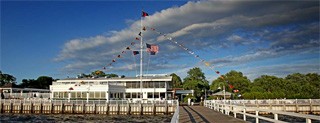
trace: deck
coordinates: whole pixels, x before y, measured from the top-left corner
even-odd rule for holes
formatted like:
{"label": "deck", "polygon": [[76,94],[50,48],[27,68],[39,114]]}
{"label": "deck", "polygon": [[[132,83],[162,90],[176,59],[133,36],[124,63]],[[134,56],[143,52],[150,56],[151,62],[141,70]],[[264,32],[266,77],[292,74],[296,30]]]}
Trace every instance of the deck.
{"label": "deck", "polygon": [[225,115],[219,112],[215,111],[203,106],[180,106],[179,122],[182,123],[245,123],[247,122],[240,119],[237,119],[231,116]]}

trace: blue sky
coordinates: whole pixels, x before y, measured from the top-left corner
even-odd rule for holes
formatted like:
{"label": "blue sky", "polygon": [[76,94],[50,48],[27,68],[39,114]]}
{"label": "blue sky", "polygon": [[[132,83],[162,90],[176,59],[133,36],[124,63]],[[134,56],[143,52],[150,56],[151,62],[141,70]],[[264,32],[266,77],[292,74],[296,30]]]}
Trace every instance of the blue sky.
{"label": "blue sky", "polygon": [[[137,2],[133,1],[127,2],[113,2],[109,1],[95,2],[17,2],[1,1],[1,47],[0,70],[15,76],[19,82],[23,79],[35,79],[39,76],[45,75],[61,79],[68,76],[73,77],[81,73],[88,73],[95,70],[100,70],[106,66],[105,73],[115,73],[120,75],[133,76],[139,71],[138,56],[133,57],[130,53],[121,54],[125,47],[130,45],[139,32],[141,11],[142,8],[151,15],[143,19],[144,24],[168,35],[197,54],[203,59],[209,62],[212,67],[223,74],[232,70],[242,71],[250,80],[266,74],[282,77],[288,74],[299,72],[304,73],[314,72],[319,74],[319,53],[319,2],[315,1],[299,2],[278,2],[230,1],[226,2],[220,1],[199,1],[189,2],[185,1],[167,2]],[[152,32],[150,29],[144,32],[144,42],[159,45],[160,50],[157,55],[151,56],[144,53],[145,73],[176,73],[183,78],[189,69],[195,67],[200,67],[210,82],[219,76],[215,72],[206,67],[203,63],[177,45]],[[107,66],[113,58],[117,60],[112,66]],[[136,44],[132,49],[139,49]],[[122,58],[116,59],[120,53]]]}

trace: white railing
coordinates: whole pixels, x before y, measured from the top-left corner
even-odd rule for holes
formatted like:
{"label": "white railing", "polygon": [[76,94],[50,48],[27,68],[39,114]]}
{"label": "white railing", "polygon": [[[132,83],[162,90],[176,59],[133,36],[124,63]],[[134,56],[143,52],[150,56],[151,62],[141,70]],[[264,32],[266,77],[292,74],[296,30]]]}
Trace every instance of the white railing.
{"label": "white railing", "polygon": [[179,123],[179,102],[180,101],[176,100],[177,103],[176,107],[175,112],[171,120],[171,123]]}
{"label": "white railing", "polygon": [[[268,105],[273,104],[320,104],[320,99],[273,99],[259,100],[255,99],[257,100],[225,100],[226,105],[227,104],[238,105],[243,105],[260,104],[270,104]],[[223,100],[213,100],[219,103],[223,103],[225,101]]]}
{"label": "white railing", "polygon": [[104,100],[88,100],[88,103],[87,100],[70,100],[66,99],[56,100],[52,100],[44,98],[32,98],[14,99],[1,99],[0,97],[0,103],[45,103],[62,104],[62,103],[69,104],[124,104],[122,105],[129,104],[155,104],[159,105],[163,104],[164,105],[166,104],[174,106],[177,105],[178,107],[178,101],[174,100],[142,100],[144,101],[139,100],[132,102],[134,101],[124,100],[108,100],[110,101]]}
{"label": "white railing", "polygon": [[[245,103],[246,104],[257,104],[262,102],[263,103],[267,101],[269,101],[265,104],[277,104],[281,103],[284,104],[288,102],[290,102],[293,100],[280,100],[283,102],[278,101],[262,100],[226,100],[225,102],[222,100],[206,100],[205,102],[205,106],[209,108],[214,110],[219,111],[227,115],[229,115],[231,111],[236,119],[236,114],[242,114],[243,116],[243,120],[247,121],[246,120],[246,116],[248,116],[256,118],[256,123],[259,123],[259,119],[265,120],[267,121],[281,123],[285,121],[280,121],[278,118],[278,114],[289,116],[298,117],[306,119],[306,123],[311,123],[311,120],[316,120],[320,121],[320,116],[303,114],[290,112],[280,111],[250,107],[246,107]],[[299,100],[295,100],[296,105],[299,101],[301,105],[302,104],[306,103],[308,104],[312,103],[316,103],[318,104],[319,99],[312,100],[306,99],[303,99]],[[273,114],[274,114],[274,119],[269,118],[261,116],[259,116],[259,112],[269,112]],[[256,114],[253,114],[247,113],[247,110],[254,110]]]}

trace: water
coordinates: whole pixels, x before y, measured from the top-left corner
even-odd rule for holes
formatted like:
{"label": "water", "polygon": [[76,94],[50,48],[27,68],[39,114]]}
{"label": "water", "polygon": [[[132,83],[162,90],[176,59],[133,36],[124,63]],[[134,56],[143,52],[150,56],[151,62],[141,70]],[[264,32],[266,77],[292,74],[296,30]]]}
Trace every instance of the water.
{"label": "water", "polygon": [[[280,115],[279,113],[278,118],[278,120],[281,121],[293,123],[306,123],[306,119],[304,118],[295,117],[286,115]],[[246,119],[248,122],[255,123],[256,118],[248,116],[246,116]],[[269,118],[273,119],[274,117],[274,115],[272,114],[266,114],[262,115],[258,115],[260,116]],[[260,118],[259,123],[271,123],[273,122],[262,120]],[[243,115],[241,114],[237,114],[237,118],[239,119],[243,119]],[[318,120],[312,120],[312,123],[320,123],[320,119]],[[233,117],[233,113],[232,115],[229,115]]]}
{"label": "water", "polygon": [[66,123],[64,122],[71,123],[98,123],[102,122],[107,123],[105,122],[112,123],[166,123],[171,121],[172,115],[141,115],[143,116],[137,115],[103,115],[95,114],[97,115],[89,114],[47,114],[49,115],[43,114],[0,114],[0,123],[5,123],[10,122],[15,123],[19,122],[36,123],[57,123],[61,122]]}

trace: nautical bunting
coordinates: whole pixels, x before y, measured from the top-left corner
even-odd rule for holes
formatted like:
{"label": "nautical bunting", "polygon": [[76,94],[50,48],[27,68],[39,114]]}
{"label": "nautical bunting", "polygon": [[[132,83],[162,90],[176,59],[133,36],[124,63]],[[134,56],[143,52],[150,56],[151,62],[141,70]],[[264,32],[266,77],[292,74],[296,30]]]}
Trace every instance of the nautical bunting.
{"label": "nautical bunting", "polygon": [[142,17],[150,16],[149,15],[149,14],[143,11],[142,12]]}
{"label": "nautical bunting", "polygon": [[[211,67],[210,64],[210,63],[205,61],[205,60],[199,57],[200,56],[196,54],[192,51],[186,47],[181,44],[180,44],[171,37],[158,31],[155,30],[157,29],[150,27],[146,27],[148,28],[152,31],[162,36],[167,39],[173,43],[177,45],[186,51],[190,54],[194,56],[194,57],[198,59],[205,64],[205,66],[209,67],[210,69],[214,70],[213,64]],[[232,89],[233,89],[233,86],[230,84],[229,83],[222,75],[221,76],[219,71],[215,71],[215,73],[219,75],[219,77],[227,82],[227,84],[231,85],[232,86],[228,86]]]}

